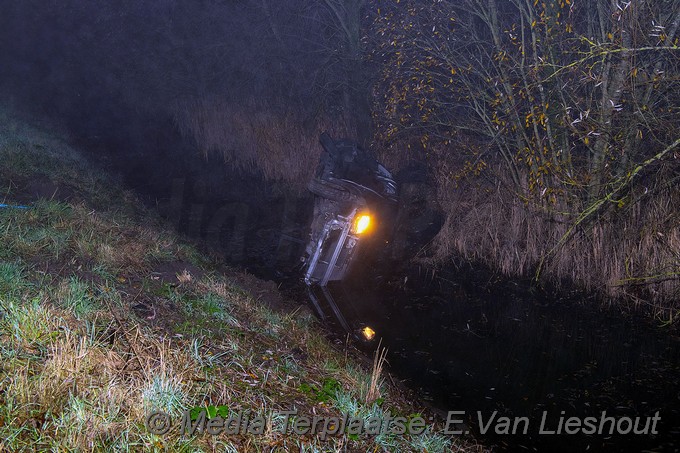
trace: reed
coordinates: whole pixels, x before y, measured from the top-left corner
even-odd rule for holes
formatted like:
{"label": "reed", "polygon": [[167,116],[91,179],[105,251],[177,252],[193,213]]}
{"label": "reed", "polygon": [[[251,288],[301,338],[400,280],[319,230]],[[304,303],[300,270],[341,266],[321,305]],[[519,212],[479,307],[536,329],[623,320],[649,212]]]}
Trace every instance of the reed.
{"label": "reed", "polygon": [[321,149],[318,138],[324,130],[334,136],[352,137],[356,135],[354,126],[345,118],[320,114],[310,119],[293,108],[278,109],[260,102],[251,101],[240,104],[217,101],[210,99],[202,99],[180,103],[175,110],[176,121],[183,134],[194,139],[204,154],[217,153],[233,166],[240,169],[259,172],[268,179],[287,183],[298,189],[303,188],[312,176],[317,165]]}
{"label": "reed", "polygon": [[[622,206],[613,206],[579,229],[546,263],[544,277],[553,283],[568,281],[588,291],[593,291],[617,303],[627,301],[639,306],[651,307],[656,316],[671,317],[678,311],[677,302],[680,295],[680,214],[677,209],[680,204],[680,193],[672,187],[660,187],[650,194],[651,187],[634,187]],[[446,215],[446,220],[431,249],[435,262],[441,262],[455,255],[487,264],[508,276],[531,276],[538,264],[568,231],[577,213],[585,209],[581,203],[572,201],[547,208],[526,203],[500,181],[484,185],[477,179],[457,182],[445,175],[439,174],[438,201]]]}

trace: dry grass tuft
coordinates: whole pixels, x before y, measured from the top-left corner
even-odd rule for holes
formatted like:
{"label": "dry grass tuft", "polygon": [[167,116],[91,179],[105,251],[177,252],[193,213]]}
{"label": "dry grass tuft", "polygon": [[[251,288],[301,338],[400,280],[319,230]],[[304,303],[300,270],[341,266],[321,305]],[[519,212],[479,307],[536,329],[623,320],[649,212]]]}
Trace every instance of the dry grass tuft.
{"label": "dry grass tuft", "polygon": [[370,405],[381,397],[381,387],[384,382],[382,377],[383,367],[386,361],[387,352],[387,348],[381,348],[380,343],[376,351],[375,351],[368,389],[366,393],[365,404]]}
{"label": "dry grass tuft", "polygon": [[187,284],[192,282],[192,277],[190,273],[190,272],[185,269],[180,273],[176,273],[176,277],[179,282],[183,284]]}

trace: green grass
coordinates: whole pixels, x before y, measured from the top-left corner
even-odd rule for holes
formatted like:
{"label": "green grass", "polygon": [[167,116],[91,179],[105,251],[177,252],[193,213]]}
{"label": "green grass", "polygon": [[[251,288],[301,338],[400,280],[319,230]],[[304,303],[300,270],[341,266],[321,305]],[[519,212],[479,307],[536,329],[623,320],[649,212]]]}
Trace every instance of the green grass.
{"label": "green grass", "polygon": [[6,353],[20,353],[24,351],[44,351],[55,333],[49,327],[52,315],[40,301],[36,298],[24,303],[13,301],[0,300],[3,318],[0,322],[0,327],[7,336],[7,346],[15,346],[2,350]]}
{"label": "green grass", "polygon": [[451,444],[451,440],[445,436],[437,433],[433,433],[430,428],[422,434],[418,436],[414,436],[410,441],[410,445],[413,451],[424,451],[434,453],[442,453],[450,450]]}
{"label": "green grass", "polygon": [[71,276],[68,280],[63,281],[58,288],[59,298],[62,305],[76,316],[76,318],[82,318],[96,310],[98,308],[90,285],[75,276]]}
{"label": "green grass", "polygon": [[22,265],[17,262],[10,262],[0,261],[0,294],[10,295],[10,296],[21,292],[25,287],[27,283],[25,279],[25,271]]}

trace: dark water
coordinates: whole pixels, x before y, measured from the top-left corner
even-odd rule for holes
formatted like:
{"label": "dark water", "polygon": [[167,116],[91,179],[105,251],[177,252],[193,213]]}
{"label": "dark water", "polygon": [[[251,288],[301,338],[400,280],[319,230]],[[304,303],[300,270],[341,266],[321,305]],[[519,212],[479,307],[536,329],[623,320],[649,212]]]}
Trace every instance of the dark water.
{"label": "dark water", "polygon": [[[391,371],[435,407],[445,411],[464,411],[469,428],[484,442],[508,450],[569,451],[678,451],[680,443],[680,342],[668,332],[612,310],[598,310],[574,300],[549,299],[531,293],[509,282],[491,284],[477,283],[452,272],[447,277],[411,276],[407,283],[377,285],[373,277],[347,284],[330,286],[330,293],[344,321],[340,321],[323,295],[319,296],[321,312],[327,315],[326,321],[338,329],[348,328],[354,332],[367,325],[375,330],[389,351],[388,358]],[[640,416],[639,430],[649,423],[648,434],[622,435],[615,426],[613,435],[608,435],[613,423],[605,419],[600,435],[558,434],[560,419],[594,417],[595,431],[600,428],[603,417],[612,417],[624,432],[629,424],[620,418],[629,417],[632,423]],[[494,422],[483,436],[480,431],[494,414],[497,421],[502,417],[525,417],[512,434],[497,434]],[[653,418],[658,410],[657,435],[651,434]],[[539,434],[544,416],[543,431],[556,434]]]}

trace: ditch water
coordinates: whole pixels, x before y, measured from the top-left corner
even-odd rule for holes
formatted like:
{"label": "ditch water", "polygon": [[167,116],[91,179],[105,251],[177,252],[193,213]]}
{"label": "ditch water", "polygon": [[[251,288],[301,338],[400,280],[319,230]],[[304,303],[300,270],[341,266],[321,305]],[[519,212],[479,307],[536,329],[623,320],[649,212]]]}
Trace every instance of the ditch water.
{"label": "ditch water", "polygon": [[[680,341],[667,332],[616,311],[594,309],[592,305],[580,304],[577,298],[570,300],[548,299],[531,293],[511,282],[477,283],[467,275],[451,273],[439,276],[411,275],[405,283],[379,286],[370,278],[329,287],[329,294],[337,309],[331,307],[332,302],[321,296],[318,309],[327,323],[339,331],[348,329],[355,333],[367,325],[376,332],[375,340],[363,346],[369,354],[375,349],[379,337],[387,350],[390,370],[436,409],[465,412],[452,418],[466,420],[469,429],[485,444],[493,444],[502,450],[573,451],[678,451],[680,443]],[[640,417],[640,430],[650,417],[649,434],[627,435],[608,433],[612,424],[605,419],[602,435],[567,434],[557,435],[560,419],[594,417],[597,430],[604,416],[619,419]],[[517,427],[514,434],[505,434],[504,425],[495,423],[503,417],[527,417]],[[658,410],[659,420],[655,426],[658,435],[651,434],[652,419]],[[496,420],[482,433],[492,416]],[[625,432],[628,426],[625,420],[619,427]]]}

